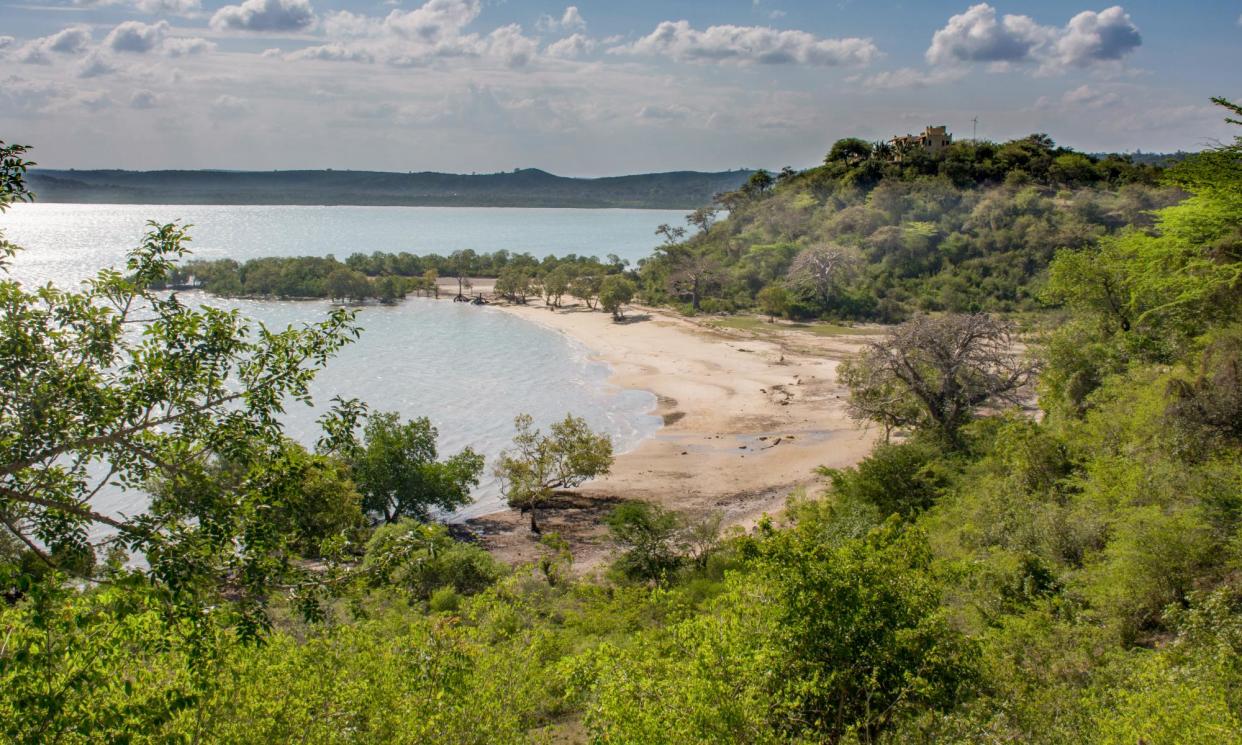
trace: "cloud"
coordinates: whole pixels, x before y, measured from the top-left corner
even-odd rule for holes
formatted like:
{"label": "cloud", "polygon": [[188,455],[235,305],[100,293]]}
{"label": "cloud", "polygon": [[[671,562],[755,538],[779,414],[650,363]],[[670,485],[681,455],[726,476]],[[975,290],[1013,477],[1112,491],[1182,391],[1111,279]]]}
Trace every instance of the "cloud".
{"label": "cloud", "polygon": [[157,48],[163,42],[169,31],[170,27],[166,21],[160,21],[154,24],[147,24],[137,21],[126,21],[116,26],[104,40],[104,46],[116,52],[120,52],[144,54]]}
{"label": "cloud", "polygon": [[[364,49],[355,49],[339,43],[332,43],[308,47],[284,55],[285,59],[292,61],[313,60],[336,62],[353,62],[370,63],[374,62],[374,57]],[[277,56],[275,55],[268,55],[264,52],[265,56]],[[279,50],[275,50],[278,55]]]}
{"label": "cloud", "polygon": [[149,90],[141,89],[133,92],[130,99],[129,106],[133,109],[143,110],[156,108],[159,103],[157,96]]}
{"label": "cloud", "polygon": [[1120,6],[1114,6],[1100,12],[1083,11],[1071,19],[1064,34],[1056,44],[1057,63],[1085,67],[1097,62],[1118,60],[1141,45],[1142,41],[1138,28],[1134,25],[1129,16]]}
{"label": "cloud", "polygon": [[966,71],[960,68],[921,70],[913,68],[900,68],[895,70],[880,72],[857,80],[862,83],[863,89],[879,89],[888,90],[921,88],[954,82],[965,77]]}
{"label": "cloud", "polygon": [[217,30],[235,30],[255,32],[282,32],[301,31],[311,28],[316,20],[316,16],[308,0],[246,0],[241,4],[221,7],[212,17],[210,23],[211,27]]}
{"label": "cloud", "polygon": [[213,51],[218,47],[215,43],[202,38],[194,37],[170,37],[165,40],[161,46],[161,52],[170,57],[180,57],[197,55]]}
{"label": "cloud", "polygon": [[18,61],[30,64],[51,64],[50,54],[75,55],[85,51],[91,42],[92,36],[89,27],[81,24],[65,28],[54,34],[29,41],[16,51]]}
{"label": "cloud", "polygon": [[970,7],[965,13],[952,16],[944,28],[936,31],[925,56],[930,64],[944,64],[958,62],[1017,62],[1029,58],[1034,49],[1046,43],[1054,35],[1054,30],[1040,26],[1027,16],[1007,15],[998,23],[995,9],[984,2]]}
{"label": "cloud", "polygon": [[478,0],[430,0],[418,8],[407,12],[394,10],[383,20],[383,28],[407,39],[426,44],[436,44],[457,36],[461,33],[462,29],[477,18],[480,12],[480,4]]}
{"label": "cloud", "polygon": [[1069,106],[1074,106],[1092,109],[1098,109],[1110,107],[1122,102],[1122,97],[1115,92],[1097,90],[1085,84],[1067,92],[1061,98],[1062,103]]}
{"label": "cloud", "polygon": [[249,113],[252,109],[248,100],[225,94],[217,97],[211,104],[211,116],[218,119],[239,117]]}
{"label": "cloud", "polygon": [[579,10],[576,6],[567,6],[559,20],[547,15],[542,16],[536,24],[536,30],[546,32],[581,32],[586,30],[587,25]]}
{"label": "cloud", "polygon": [[577,33],[549,44],[545,49],[545,53],[552,57],[564,59],[572,59],[592,53],[597,46],[596,42],[583,34]]}
{"label": "cloud", "polygon": [[686,119],[688,115],[688,110],[680,107],[655,105],[645,105],[636,113],[636,117],[643,120],[668,121],[674,121]]}
{"label": "cloud", "polygon": [[486,35],[465,32],[466,27],[478,18],[481,8],[480,0],[428,0],[423,5],[408,11],[394,10],[382,18],[341,11],[329,14],[323,20],[322,29],[332,42],[317,50],[286,55],[286,59],[321,59],[361,61],[380,58],[397,67],[423,67],[445,59],[472,57],[497,59],[510,68],[520,68],[529,64],[539,54],[538,40],[525,35],[520,24],[509,24],[495,29]]}
{"label": "cloud", "polygon": [[13,45],[16,41],[15,37],[11,36],[6,36],[0,35],[0,50],[4,49]]}
{"label": "cloud", "polygon": [[201,9],[201,0],[135,0],[134,6],[144,12],[154,14],[165,13],[183,15],[191,14]]}
{"label": "cloud", "polygon": [[43,112],[52,104],[66,96],[65,86],[55,83],[32,81],[12,75],[0,81],[0,109],[10,113],[38,114]]}
{"label": "cloud", "polygon": [[1005,15],[998,20],[996,10],[985,2],[971,6],[963,13],[952,16],[944,27],[935,32],[925,56],[932,65],[947,65],[967,63],[989,63],[999,71],[1010,64],[1039,63],[1041,73],[1056,72],[1068,67],[1086,67],[1102,63],[1114,63],[1140,46],[1142,41],[1139,31],[1122,7],[1114,6],[1100,12],[1086,11],[1077,14],[1062,28],[1041,25],[1026,15]]}
{"label": "cloud", "polygon": [[105,76],[111,74],[116,71],[116,67],[98,52],[92,52],[89,56],[84,59],[77,69],[77,77],[82,78],[89,78]]}
{"label": "cloud", "polygon": [[523,35],[521,27],[517,24],[511,24],[495,29],[487,38],[486,52],[505,61],[506,65],[512,68],[518,68],[527,65],[535,55],[538,49],[538,44],[535,40]]}
{"label": "cloud", "polygon": [[691,27],[687,20],[661,22],[651,34],[630,44],[611,48],[610,53],[664,56],[680,61],[699,62],[728,62],[740,64],[802,64],[828,66],[868,64],[880,55],[879,49],[867,38],[822,39],[804,31],[728,25],[713,26],[701,31]]}

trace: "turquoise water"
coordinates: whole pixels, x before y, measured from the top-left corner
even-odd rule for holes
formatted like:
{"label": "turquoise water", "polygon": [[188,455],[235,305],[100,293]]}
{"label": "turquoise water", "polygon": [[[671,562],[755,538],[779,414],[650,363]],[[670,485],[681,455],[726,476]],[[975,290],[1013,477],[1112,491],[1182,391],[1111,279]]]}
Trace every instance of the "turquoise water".
{"label": "turquoise water", "polygon": [[[314,387],[316,408],[290,404],[286,431],[309,446],[318,437],[313,423],[324,404],[337,395],[362,399],[375,409],[399,411],[405,417],[428,416],[439,430],[442,455],[469,446],[487,456],[489,473],[475,493],[476,503],[456,514],[457,518],[493,511],[503,506],[498,486],[490,475],[490,464],[511,439],[514,415],[527,412],[544,425],[571,413],[587,418],[595,428],[611,434],[619,451],[629,450],[660,427],[654,395],[609,386],[609,367],[591,359],[590,350],[563,335],[492,308],[413,298],[393,307],[366,306],[358,316],[365,330],[360,341],[345,348],[318,377]],[[192,221],[196,256],[245,258],[266,255],[337,255],[374,250],[448,253],[459,248],[561,254],[616,253],[633,261],[648,253],[657,224],[681,219],[681,213],[634,210],[571,210],[482,208],[147,206],[18,205],[0,220],[7,237],[25,248],[13,263],[12,276],[24,282],[74,284],[104,266],[119,266],[127,248],[138,242],[146,219]],[[322,319],[330,307],[326,302],[227,300],[183,292],[183,300],[238,308],[248,317],[277,328]],[[100,508],[131,513],[146,500],[142,494],[114,492],[101,496]]]}

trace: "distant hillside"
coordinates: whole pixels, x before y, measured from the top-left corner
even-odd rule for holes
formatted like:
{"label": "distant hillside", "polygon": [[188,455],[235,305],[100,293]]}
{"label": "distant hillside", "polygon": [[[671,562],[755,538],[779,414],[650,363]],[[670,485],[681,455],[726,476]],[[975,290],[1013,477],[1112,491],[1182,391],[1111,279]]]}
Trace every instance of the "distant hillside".
{"label": "distant hillside", "polygon": [[466,206],[693,209],[710,203],[714,195],[741,187],[753,172],[743,170],[714,173],[684,171],[588,179],[561,177],[536,169],[477,175],[356,171],[275,171],[271,172],[72,170],[33,169],[28,180],[40,202],[206,204],[388,205],[411,206]]}

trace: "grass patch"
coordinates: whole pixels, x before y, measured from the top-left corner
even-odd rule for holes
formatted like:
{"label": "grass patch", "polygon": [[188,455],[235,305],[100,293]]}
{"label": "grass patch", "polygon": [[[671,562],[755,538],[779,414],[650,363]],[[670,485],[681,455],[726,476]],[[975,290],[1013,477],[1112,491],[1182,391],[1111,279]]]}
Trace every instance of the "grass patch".
{"label": "grass patch", "polygon": [[799,330],[822,336],[857,335],[870,333],[868,329],[863,329],[824,322],[793,322],[779,321],[773,324],[768,323],[767,318],[756,316],[724,316],[705,321],[706,325],[721,328],[728,328],[760,333],[769,333],[775,330]]}

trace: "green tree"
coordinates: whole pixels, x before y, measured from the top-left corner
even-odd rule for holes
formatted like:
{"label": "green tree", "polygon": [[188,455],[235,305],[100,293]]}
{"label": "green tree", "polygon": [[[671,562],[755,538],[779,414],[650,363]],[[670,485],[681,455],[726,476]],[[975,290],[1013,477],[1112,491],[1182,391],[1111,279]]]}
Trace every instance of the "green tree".
{"label": "green tree", "polygon": [[623,503],[612,510],[605,520],[614,541],[627,549],[616,565],[630,578],[648,580],[660,579],[680,565],[677,542],[681,522],[677,515],[651,503],[633,501]]}
{"label": "green tree", "polygon": [[612,441],[608,436],[594,433],[583,419],[567,415],[565,419],[551,425],[547,436],[534,428],[532,416],[523,414],[515,418],[516,433],[512,448],[502,454],[494,469],[510,507],[529,514],[531,531],[539,534],[536,511],[549,500],[557,489],[575,488],[589,479],[605,475],[610,471],[613,459]]}
{"label": "green tree", "polygon": [[756,298],[763,313],[769,315],[769,322],[773,323],[776,316],[783,315],[788,311],[790,303],[789,291],[782,285],[774,283],[766,286],[757,294]]}
{"label": "green tree", "polygon": [[589,309],[593,310],[601,288],[603,279],[600,275],[588,273],[578,275],[571,280],[568,290],[571,295],[585,303]]}
{"label": "green tree", "polygon": [[355,302],[360,302],[373,295],[371,282],[366,276],[360,272],[341,266],[332,271],[325,280],[325,287],[328,297],[332,299]]}
{"label": "green tree", "polygon": [[346,448],[344,452],[363,498],[363,506],[369,512],[377,515],[387,524],[404,517],[411,517],[421,521],[428,521],[432,509],[451,511],[471,502],[470,489],[478,485],[485,459],[469,448],[442,461],[438,460],[436,429],[426,417],[401,422],[398,412],[373,412],[368,415],[361,443]]}
{"label": "green tree", "polygon": [[602,309],[612,314],[615,321],[620,321],[624,316],[624,305],[632,300],[636,291],[634,284],[628,279],[620,275],[609,275],[602,281],[599,296],[599,302]]}
{"label": "green tree", "polygon": [[[309,386],[319,368],[359,332],[349,311],[336,310],[324,321],[297,329],[256,332],[237,311],[190,307],[148,288],[164,280],[185,253],[186,231],[176,224],[152,225],[140,247],[130,252],[124,272],[104,270],[77,292],[45,286],[29,292],[16,280],[0,280],[0,336],[7,351],[0,360],[0,511],[5,528],[48,563],[58,566],[57,555],[79,556],[117,547],[146,556],[148,581],[165,588],[170,606],[197,619],[196,609],[233,598],[227,608],[242,634],[256,634],[266,623],[265,608],[273,588],[305,573],[291,561],[294,536],[269,528],[271,508],[282,509],[301,475],[283,455],[286,447],[278,417],[287,401],[310,401]],[[196,478],[217,458],[225,458],[245,475],[236,487],[205,503],[163,498],[127,516],[104,510],[96,503],[107,484],[121,483],[137,490],[160,480],[175,487]],[[26,197],[19,158],[10,148],[0,160],[0,205]],[[357,409],[347,402],[334,407],[323,422],[331,432],[353,417]]]}
{"label": "green tree", "polygon": [[573,275],[569,267],[565,266],[558,266],[545,275],[543,281],[543,291],[546,304],[556,308],[560,307],[562,298],[569,290]]}

